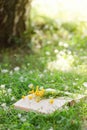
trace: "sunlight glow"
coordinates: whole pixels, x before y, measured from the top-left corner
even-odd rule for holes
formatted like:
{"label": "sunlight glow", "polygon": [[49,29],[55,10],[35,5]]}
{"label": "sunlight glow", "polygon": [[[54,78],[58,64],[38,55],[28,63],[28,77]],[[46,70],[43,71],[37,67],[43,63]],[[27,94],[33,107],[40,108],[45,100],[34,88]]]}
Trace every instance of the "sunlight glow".
{"label": "sunlight glow", "polygon": [[38,15],[43,15],[53,18],[60,18],[62,20],[69,20],[67,21],[74,20],[87,21],[87,0],[33,0],[32,4],[32,8],[35,9],[36,9]]}

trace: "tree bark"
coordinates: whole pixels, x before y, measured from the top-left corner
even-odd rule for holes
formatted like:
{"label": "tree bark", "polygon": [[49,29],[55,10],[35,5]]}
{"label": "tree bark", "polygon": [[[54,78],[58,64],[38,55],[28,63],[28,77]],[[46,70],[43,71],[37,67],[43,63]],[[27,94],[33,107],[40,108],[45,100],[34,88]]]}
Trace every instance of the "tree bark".
{"label": "tree bark", "polygon": [[25,15],[26,11],[26,5],[29,4],[30,0],[7,0],[9,1],[5,0],[0,0],[0,46],[8,46],[12,44],[11,41],[12,37],[17,36],[15,37],[21,38],[23,34],[23,33],[26,29],[25,21],[26,21]]}

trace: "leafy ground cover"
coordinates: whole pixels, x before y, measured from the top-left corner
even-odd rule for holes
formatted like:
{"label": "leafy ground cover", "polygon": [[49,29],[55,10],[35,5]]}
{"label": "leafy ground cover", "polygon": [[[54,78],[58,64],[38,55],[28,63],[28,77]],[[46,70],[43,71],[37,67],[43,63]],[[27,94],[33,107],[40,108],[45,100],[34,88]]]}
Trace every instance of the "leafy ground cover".
{"label": "leafy ground cover", "polygon": [[84,23],[57,23],[56,21],[48,20],[43,21],[43,20],[37,23],[32,23],[32,36],[31,43],[27,43],[27,48],[21,47],[16,49],[12,49],[2,50],[0,54],[0,110],[0,129],[3,130],[19,130],[17,129],[24,130],[80,130],[86,128],[82,128],[83,122],[87,120],[87,100],[82,101],[78,103],[71,107],[67,106],[61,111],[55,111],[54,113],[47,115],[31,112],[26,112],[14,109],[13,104],[20,99],[23,95],[27,95],[29,90],[30,90],[29,85],[32,84],[35,86],[39,85],[40,87],[47,88],[53,88],[58,90],[67,91],[75,93],[80,93],[84,94],[87,90],[87,35],[87,25]]}

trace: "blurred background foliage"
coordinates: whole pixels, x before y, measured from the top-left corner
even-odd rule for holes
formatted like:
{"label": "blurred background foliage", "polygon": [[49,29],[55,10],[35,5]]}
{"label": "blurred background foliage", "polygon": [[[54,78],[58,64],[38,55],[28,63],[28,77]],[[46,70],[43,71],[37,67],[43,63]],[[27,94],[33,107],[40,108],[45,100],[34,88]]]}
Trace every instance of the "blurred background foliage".
{"label": "blurred background foliage", "polygon": [[0,0],[0,9],[1,7],[0,16],[0,29],[1,27],[0,34],[0,44],[1,48],[2,46],[6,47],[17,45],[17,46],[22,45],[31,48],[35,45],[36,46],[36,43],[32,43],[34,42],[34,38],[36,39],[35,42],[37,42],[37,44],[42,44],[42,42],[43,38],[46,42],[46,37],[45,33],[47,34],[47,38],[48,40],[50,36],[55,37],[56,37],[58,41],[60,38],[67,39],[72,38],[71,34],[72,35],[76,35],[74,36],[81,38],[79,37],[86,38],[83,40],[86,40],[87,30],[86,32],[87,26],[86,20],[87,18],[86,7],[87,3],[86,0],[81,1],[77,0],[78,1],[72,0],[53,0],[48,1],[46,0],[28,0],[22,1],[24,0],[12,1],[10,0],[7,2]]}

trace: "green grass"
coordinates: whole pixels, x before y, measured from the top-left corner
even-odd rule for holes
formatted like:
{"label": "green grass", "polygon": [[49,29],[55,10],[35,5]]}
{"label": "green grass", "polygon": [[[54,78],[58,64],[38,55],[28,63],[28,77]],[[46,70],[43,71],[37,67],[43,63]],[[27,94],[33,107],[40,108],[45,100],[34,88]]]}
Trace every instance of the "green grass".
{"label": "green grass", "polygon": [[[32,31],[32,37],[31,44],[29,43],[27,44],[27,48],[19,48],[15,50],[7,49],[9,50],[2,50],[0,56],[1,63],[0,66],[0,85],[4,85],[5,83],[5,88],[1,88],[2,86],[0,88],[0,129],[3,130],[59,130],[81,130],[81,127],[83,123],[87,118],[87,100],[82,101],[70,107],[66,107],[61,111],[57,111],[51,114],[47,115],[31,112],[27,112],[27,113],[23,111],[14,109],[13,104],[17,101],[23,96],[21,95],[27,95],[29,90],[28,85],[32,83],[35,87],[37,85],[42,86],[45,88],[54,88],[59,90],[72,92],[75,93],[81,93],[83,94],[87,89],[82,83],[87,82],[87,47],[86,49],[87,43],[87,38],[85,35],[83,30],[87,29],[85,25],[81,23],[77,24],[71,23],[72,24],[65,23],[61,24],[61,26],[56,24],[54,21],[52,25],[51,23],[47,22],[40,25],[38,25],[34,23],[33,28],[34,26],[34,31]],[[72,56],[74,60],[72,64],[70,58],[69,61],[71,69],[70,68],[67,72],[65,66],[65,70],[62,71],[61,67],[56,69],[48,68],[48,64],[53,61],[56,61],[58,56],[59,56],[63,57],[66,61],[68,57],[68,56]],[[18,66],[20,68],[17,72],[13,69]],[[66,42],[68,46],[63,46]],[[31,52],[28,48],[29,46],[31,48]],[[62,45],[59,43],[63,42],[63,44]],[[63,53],[62,55],[60,54]]]}

